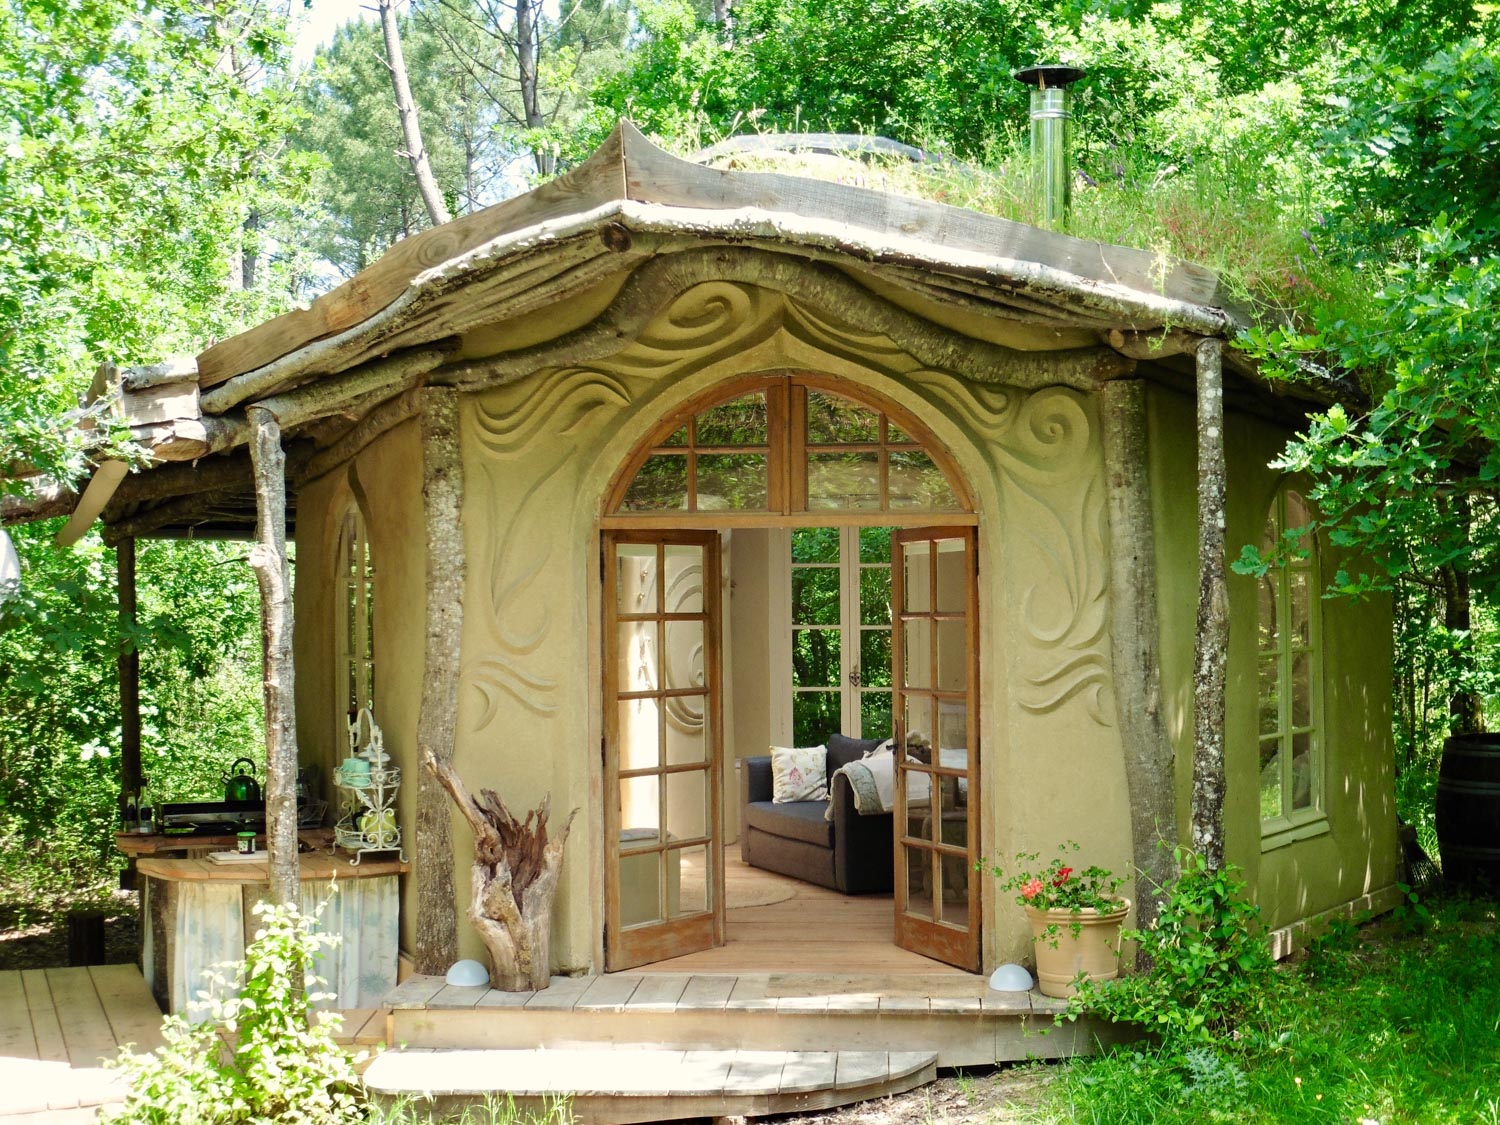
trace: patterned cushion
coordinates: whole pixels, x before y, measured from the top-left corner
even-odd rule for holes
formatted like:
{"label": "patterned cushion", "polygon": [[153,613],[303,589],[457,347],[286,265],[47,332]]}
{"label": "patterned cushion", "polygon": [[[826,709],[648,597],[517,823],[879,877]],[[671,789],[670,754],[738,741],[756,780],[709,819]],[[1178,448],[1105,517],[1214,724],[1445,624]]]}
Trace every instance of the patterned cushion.
{"label": "patterned cushion", "polygon": [[827,750],[824,744],[808,748],[794,748],[770,747],[773,782],[773,803],[824,800],[828,795],[826,769]]}

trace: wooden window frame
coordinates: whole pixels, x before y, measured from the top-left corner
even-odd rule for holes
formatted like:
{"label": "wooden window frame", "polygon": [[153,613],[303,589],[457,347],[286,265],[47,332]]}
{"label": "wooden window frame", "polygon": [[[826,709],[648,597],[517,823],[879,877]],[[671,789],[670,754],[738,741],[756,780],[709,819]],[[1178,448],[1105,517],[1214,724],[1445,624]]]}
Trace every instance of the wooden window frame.
{"label": "wooden window frame", "polygon": [[[701,526],[706,516],[718,527],[853,526],[948,525],[967,526],[977,523],[974,501],[955,462],[930,430],[901,406],[853,381],[835,376],[795,371],[777,371],[733,379],[689,400],[656,426],[625,462],[607,492],[601,528]],[[880,506],[876,509],[807,508],[807,466],[810,452],[876,452],[880,467]],[[768,455],[766,510],[698,510],[693,467],[699,454],[764,452]],[[944,476],[958,506],[952,512],[889,507],[888,460],[892,450],[921,450]],[[698,446],[695,441],[694,418],[713,407],[758,391],[767,395],[767,446]],[[880,414],[880,441],[852,443],[810,443],[807,439],[807,391],[831,393]],[[620,511],[628,491],[648,458],[656,454],[685,456],[688,464],[686,510]],[[893,446],[888,437],[892,422],[913,440]],[[667,446],[668,439],[686,426],[689,430],[689,445]]]}
{"label": "wooden window frame", "polygon": [[[1260,761],[1260,747],[1274,741],[1279,752],[1281,812],[1277,816],[1260,818],[1261,847],[1264,852],[1329,831],[1326,808],[1326,740],[1323,692],[1323,646],[1320,550],[1316,530],[1307,536],[1309,555],[1273,566],[1268,573],[1274,584],[1277,641],[1275,649],[1256,649],[1256,762]],[[1294,808],[1293,737],[1305,733],[1310,738],[1310,804],[1302,808]],[[1267,510],[1266,521],[1274,532],[1274,546],[1281,544],[1288,529],[1287,510],[1289,494],[1296,493],[1310,510],[1303,487],[1290,480],[1279,485]],[[1309,642],[1306,646],[1294,644],[1292,632],[1292,573],[1307,574]],[[1308,722],[1304,727],[1292,724],[1294,658],[1305,654],[1308,658]],[[1261,730],[1259,701],[1268,668],[1275,668],[1278,711],[1276,732],[1268,734]],[[1257,597],[1257,624],[1261,614]]]}

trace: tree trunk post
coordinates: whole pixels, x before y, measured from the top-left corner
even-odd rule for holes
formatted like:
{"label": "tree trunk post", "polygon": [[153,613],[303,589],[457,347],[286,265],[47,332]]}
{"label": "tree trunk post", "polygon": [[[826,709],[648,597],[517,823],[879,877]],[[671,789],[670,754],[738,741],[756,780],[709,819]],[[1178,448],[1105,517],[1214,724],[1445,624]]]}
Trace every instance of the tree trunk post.
{"label": "tree trunk post", "polygon": [[125,794],[139,790],[142,785],[141,742],[141,719],[139,695],[139,654],[133,635],[137,623],[136,562],[135,539],[126,537],[118,543],[116,549],[119,624],[122,636],[117,659],[121,717],[121,750],[120,767],[122,816]]}
{"label": "tree trunk post", "polygon": [[[418,750],[446,764],[452,761],[456,729],[466,559],[461,521],[463,484],[458,428],[458,392],[450,388],[429,388],[422,391],[423,498],[426,529],[426,632],[423,688],[418,725]],[[442,974],[458,957],[450,822],[451,810],[438,777],[427,769],[419,774],[414,872],[417,883],[417,914],[415,924],[415,967],[419,974]]]}
{"label": "tree trunk post", "polygon": [[1165,891],[1175,872],[1170,846],[1176,843],[1173,750],[1162,719],[1154,540],[1148,458],[1145,389],[1139,378],[1110,381],[1101,388],[1101,413],[1110,533],[1109,559],[1112,618],[1112,657],[1117,714],[1124,752],[1131,813],[1133,863],[1137,871],[1136,904],[1137,927],[1149,928],[1158,915]]}
{"label": "tree trunk post", "polygon": [[290,571],[286,548],[286,500],[285,459],[278,422],[270,412],[256,405],[246,410],[253,431],[250,446],[257,507],[256,541],[248,558],[257,578],[261,596],[267,762],[265,795],[271,900],[283,904],[298,904],[300,893],[295,785],[298,760],[294,711],[293,612],[290,596]]}
{"label": "tree trunk post", "polygon": [[1194,670],[1194,749],[1192,803],[1192,845],[1211,870],[1221,870],[1225,864],[1223,817],[1225,790],[1224,735],[1226,671],[1229,626],[1225,553],[1225,509],[1226,477],[1222,375],[1222,341],[1212,337],[1203,339],[1196,349],[1197,399],[1199,595],[1196,623]]}
{"label": "tree trunk post", "polygon": [[422,141],[416,106],[412,95],[399,34],[395,9],[396,0],[378,0],[387,59],[386,64],[391,77],[397,110],[410,163],[425,207],[433,226],[445,224],[451,218],[434,177],[427,152]]}

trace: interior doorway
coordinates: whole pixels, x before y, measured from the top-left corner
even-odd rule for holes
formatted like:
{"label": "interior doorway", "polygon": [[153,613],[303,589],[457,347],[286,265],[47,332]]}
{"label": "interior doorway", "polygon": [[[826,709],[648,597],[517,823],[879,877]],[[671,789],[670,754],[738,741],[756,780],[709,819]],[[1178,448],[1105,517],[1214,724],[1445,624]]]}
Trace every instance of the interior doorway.
{"label": "interior doorway", "polygon": [[[779,373],[736,382],[663,423],[621,471],[603,524],[604,634],[605,952],[612,971],[739,947],[740,961],[753,952],[757,925],[774,934],[779,904],[793,898],[857,924],[876,944],[972,971],[978,968],[978,894],[967,875],[978,853],[977,521],[962,480],[924,427],[890,404],[828,377]],[[828,757],[828,783],[846,787],[842,810],[814,791],[774,811],[796,821],[773,862],[736,856],[741,785],[757,760],[779,748],[828,745],[846,743]],[[884,887],[838,880],[824,869],[857,845],[864,868],[884,868]],[[794,877],[773,902],[730,901],[729,872],[736,897],[756,899],[775,878]],[[818,885],[851,891],[831,901],[814,892]],[[767,818],[746,789],[751,815]],[[840,836],[839,817],[857,829]]]}

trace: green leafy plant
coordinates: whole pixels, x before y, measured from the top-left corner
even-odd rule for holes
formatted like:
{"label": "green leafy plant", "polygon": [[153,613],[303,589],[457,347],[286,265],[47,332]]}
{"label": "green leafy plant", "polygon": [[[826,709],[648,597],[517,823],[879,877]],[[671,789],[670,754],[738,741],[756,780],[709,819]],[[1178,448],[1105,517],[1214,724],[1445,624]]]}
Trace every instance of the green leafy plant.
{"label": "green leafy plant", "polygon": [[1221,870],[1210,869],[1200,854],[1178,847],[1173,851],[1179,873],[1154,924],[1149,929],[1125,931],[1124,939],[1136,942],[1151,964],[1149,971],[1110,982],[1081,981],[1068,1013],[1070,1019],[1085,1011],[1119,1023],[1136,1024],[1160,1034],[1166,1042],[1214,1041],[1231,1035],[1240,1023],[1258,1011],[1275,969],[1259,926],[1259,909],[1244,898],[1245,885],[1231,865]]}
{"label": "green leafy plant", "polygon": [[1057,855],[1043,865],[1040,853],[1019,853],[1013,861],[1009,873],[997,864],[981,859],[975,867],[1001,880],[1000,890],[1014,894],[1017,904],[1040,910],[1065,910],[1077,913],[1088,908],[1104,912],[1116,909],[1122,904],[1116,892],[1126,879],[1096,864],[1079,870],[1066,861],[1081,848],[1076,842],[1069,841],[1059,846]]}
{"label": "green leafy plant", "polygon": [[104,1121],[142,1125],[337,1125],[362,1119],[355,1095],[359,1084],[351,1058],[334,1040],[339,1017],[312,1018],[311,1004],[320,998],[311,968],[320,949],[338,939],[316,931],[318,913],[303,915],[295,907],[260,904],[255,909],[262,925],[230,977],[210,977],[211,985],[235,990],[232,999],[209,1002],[210,1019],[193,1026],[174,1016],[163,1025],[165,1044],[150,1055],[135,1055],[125,1048],[116,1064],[128,1078],[130,1090],[121,1104],[105,1112]]}

